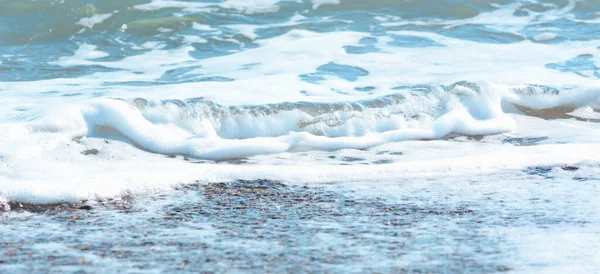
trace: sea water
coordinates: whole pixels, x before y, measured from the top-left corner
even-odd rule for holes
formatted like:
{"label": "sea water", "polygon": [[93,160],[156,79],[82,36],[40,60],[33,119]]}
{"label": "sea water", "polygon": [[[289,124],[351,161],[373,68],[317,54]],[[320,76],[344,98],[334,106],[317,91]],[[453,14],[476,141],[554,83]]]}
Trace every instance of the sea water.
{"label": "sea water", "polygon": [[[551,0],[443,1],[423,0],[290,0],[167,1],[163,0],[91,1],[0,1],[0,203],[3,209],[1,234],[5,247],[20,241],[39,260],[48,252],[58,252],[71,260],[54,260],[66,271],[81,269],[92,271],[108,263],[114,270],[131,268],[131,258],[146,258],[149,249],[138,248],[123,258],[90,254],[74,247],[90,227],[120,231],[173,212],[173,207],[183,207],[191,226],[161,222],[147,229],[171,231],[162,236],[145,235],[163,251],[174,248],[164,241],[186,243],[199,238],[213,251],[201,254],[190,248],[182,253],[190,258],[182,269],[213,253],[217,262],[198,264],[196,270],[225,271],[239,259],[238,272],[259,267],[272,271],[290,271],[312,257],[327,257],[322,251],[328,248],[343,257],[312,264],[313,270],[348,271],[353,258],[368,271],[518,271],[600,272],[600,204],[597,200],[600,164],[600,1]],[[314,254],[285,242],[279,251],[267,250],[265,254],[294,250],[283,262],[270,265],[256,248],[275,244],[249,236],[250,230],[238,231],[274,208],[287,208],[313,201],[321,206],[303,219],[301,213],[273,211],[301,228],[289,240],[298,245],[308,237],[323,236]],[[64,220],[73,217],[100,220],[99,224],[72,223],[77,232],[62,244],[51,231],[71,226]],[[15,259],[0,260],[0,268],[31,270],[20,251]],[[99,234],[100,242],[88,250],[109,253],[115,234]],[[207,192],[244,207],[215,208]],[[411,241],[402,252],[388,247],[397,237]],[[173,270],[171,261],[143,266],[160,272]],[[92,213],[52,208],[65,203],[92,209]],[[264,224],[263,232],[278,228],[276,222]],[[197,207],[209,208],[210,215],[197,214]],[[360,242],[365,250],[343,248]],[[220,235],[222,226],[235,235]],[[350,226],[347,237],[337,229]],[[384,237],[365,242],[365,235]],[[228,250],[249,249],[234,256]],[[260,206],[248,208],[255,197]],[[184,260],[166,251],[173,261]],[[235,248],[221,243],[226,238]],[[295,196],[299,203],[287,202]]]}

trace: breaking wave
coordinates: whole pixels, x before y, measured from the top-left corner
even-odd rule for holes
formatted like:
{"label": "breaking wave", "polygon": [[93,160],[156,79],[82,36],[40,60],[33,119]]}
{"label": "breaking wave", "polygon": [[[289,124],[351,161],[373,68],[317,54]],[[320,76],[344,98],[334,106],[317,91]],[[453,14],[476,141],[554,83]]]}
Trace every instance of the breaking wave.
{"label": "breaking wave", "polygon": [[301,102],[246,106],[224,106],[202,98],[154,101],[142,99],[100,99],[87,104],[82,110],[88,137],[121,136],[142,149],[156,153],[172,155],[181,155],[216,160],[292,151],[358,149],[364,149],[390,142],[424,139],[438,139],[450,134],[473,135],[486,135],[512,131],[517,125],[508,113],[538,116],[544,118],[566,117],[568,113],[585,106],[594,107],[600,94],[600,89],[594,87],[563,90],[548,87],[528,85],[517,87],[506,87],[466,82],[459,82],[446,87],[437,85],[408,88],[397,93],[363,101],[329,103]]}

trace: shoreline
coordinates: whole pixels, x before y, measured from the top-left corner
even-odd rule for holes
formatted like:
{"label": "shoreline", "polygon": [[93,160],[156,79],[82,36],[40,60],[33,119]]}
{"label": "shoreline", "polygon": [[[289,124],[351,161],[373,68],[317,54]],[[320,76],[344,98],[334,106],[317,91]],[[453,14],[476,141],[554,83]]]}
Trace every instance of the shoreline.
{"label": "shoreline", "polygon": [[[536,254],[523,254],[523,243],[515,242],[514,235],[521,235],[521,241],[532,235],[551,237],[557,231],[587,231],[587,244],[600,243],[600,221],[593,206],[572,215],[572,210],[588,205],[591,193],[598,190],[598,184],[592,180],[571,182],[549,176],[547,172],[512,174],[514,178],[508,179],[504,173],[449,181],[439,177],[438,182],[391,182],[387,185],[366,184],[290,185],[268,180],[240,181],[226,183],[182,185],[170,191],[154,195],[100,202],[88,201],[89,209],[79,205],[67,207],[26,205],[18,210],[0,213],[0,233],[7,236],[0,243],[2,247],[0,270],[22,272],[29,271],[80,272],[117,271],[130,274],[141,271],[224,272],[290,272],[307,271],[342,272],[360,270],[366,272],[422,273],[435,272],[535,272],[569,267],[563,261],[534,264],[531,258]],[[593,260],[572,270],[593,270]],[[582,244],[581,239],[572,239],[563,244]],[[554,197],[547,197],[546,192],[557,193]],[[581,260],[591,258],[578,254]],[[491,183],[494,178],[504,180]]]}

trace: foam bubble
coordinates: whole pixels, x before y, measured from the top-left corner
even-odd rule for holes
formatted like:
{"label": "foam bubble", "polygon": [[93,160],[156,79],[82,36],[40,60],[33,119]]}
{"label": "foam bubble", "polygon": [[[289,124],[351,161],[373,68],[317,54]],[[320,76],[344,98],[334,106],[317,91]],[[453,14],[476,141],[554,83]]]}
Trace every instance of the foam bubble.
{"label": "foam bubble", "polygon": [[88,28],[92,28],[97,24],[101,23],[105,20],[112,16],[112,14],[95,14],[94,16],[81,18],[76,24],[81,25]]}
{"label": "foam bubble", "polygon": [[533,39],[536,41],[545,41],[554,39],[558,36],[555,33],[545,32],[534,36]]}
{"label": "foam bubble", "polygon": [[312,0],[313,9],[317,9],[319,7],[323,5],[336,5],[341,3],[341,1],[339,0]]}

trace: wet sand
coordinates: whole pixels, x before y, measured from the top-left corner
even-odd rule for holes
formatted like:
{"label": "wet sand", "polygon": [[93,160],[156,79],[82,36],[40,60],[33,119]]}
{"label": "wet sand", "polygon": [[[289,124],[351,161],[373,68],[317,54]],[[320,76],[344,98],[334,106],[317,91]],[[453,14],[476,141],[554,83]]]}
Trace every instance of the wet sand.
{"label": "wet sand", "polygon": [[[70,273],[119,272],[123,273],[174,272],[323,272],[331,273],[354,272],[411,273],[494,273],[514,270],[529,272],[551,267],[553,263],[529,261],[511,234],[538,235],[558,229],[585,229],[600,233],[595,208],[588,208],[588,212],[568,213],[581,207],[589,197],[582,195],[599,190],[597,178],[562,180],[551,176],[555,172],[578,172],[574,167],[534,167],[521,172],[521,178],[491,184],[479,182],[479,177],[469,181],[436,183],[432,181],[418,189],[410,182],[386,184],[377,187],[358,184],[336,184],[312,186],[291,185],[265,180],[210,184],[192,184],[179,187],[170,192],[133,198],[128,196],[104,201],[90,201],[75,205],[24,205],[12,202],[10,211],[3,211],[0,220],[0,271],[6,273]],[[544,190],[564,193],[544,198]],[[497,192],[498,185],[508,190]]]}

